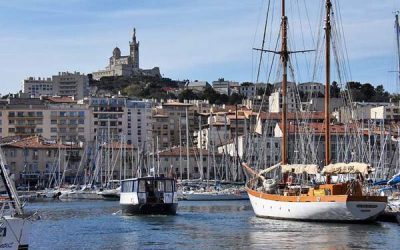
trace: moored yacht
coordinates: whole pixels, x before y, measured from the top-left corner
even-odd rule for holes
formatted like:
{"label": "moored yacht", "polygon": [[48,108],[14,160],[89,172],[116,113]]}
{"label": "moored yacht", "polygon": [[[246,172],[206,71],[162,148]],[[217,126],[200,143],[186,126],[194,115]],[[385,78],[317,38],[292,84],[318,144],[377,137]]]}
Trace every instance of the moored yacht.
{"label": "moored yacht", "polygon": [[[260,217],[279,219],[316,221],[328,222],[333,221],[351,222],[375,220],[385,209],[388,197],[372,195],[364,191],[365,179],[372,171],[369,164],[362,162],[347,162],[356,158],[356,151],[350,159],[346,158],[341,163],[339,158],[332,165],[331,148],[331,128],[330,93],[331,89],[330,68],[332,28],[332,0],[325,0],[325,22],[324,26],[325,34],[325,63],[324,120],[323,132],[325,147],[325,162],[323,170],[319,172],[319,166],[314,164],[293,164],[297,162],[293,158],[289,164],[288,149],[288,132],[290,128],[287,117],[288,111],[288,70],[290,62],[289,55],[295,53],[303,53],[308,51],[288,51],[288,18],[286,14],[286,0],[281,0],[281,51],[258,49],[262,52],[271,52],[280,55],[281,63],[282,80],[280,92],[282,96],[281,129],[281,163],[256,173],[252,170],[254,177],[247,182],[246,188],[255,214]],[[300,163],[311,161],[320,163],[321,159],[302,159]],[[307,133],[311,134],[315,133],[315,129],[310,129]],[[307,123],[302,123],[298,125],[307,128]],[[313,153],[304,150],[304,154]],[[358,159],[365,160],[360,155]],[[333,176],[337,178],[334,182]]]}
{"label": "moored yacht", "polygon": [[[283,182],[277,183],[260,175],[248,182],[247,189],[253,209],[257,216],[268,218],[313,221],[322,221],[326,222],[333,221],[351,222],[362,221],[374,221],[384,210],[387,203],[387,197],[381,196],[372,196],[363,194],[362,179],[361,175],[364,171],[356,170],[350,170],[346,167],[337,167],[337,164],[331,164],[336,166],[334,171],[328,171],[333,168],[330,166],[325,167],[325,178],[329,179],[331,174],[346,175],[354,175],[355,179],[350,179],[346,182],[334,183],[327,182],[320,184],[315,184],[306,186],[297,183],[293,175],[310,174],[316,174],[316,172],[308,172],[304,169],[295,168],[289,173],[284,170],[290,166],[281,166],[283,173],[286,177]],[[343,165],[352,165],[367,166],[359,163],[340,164]]]}
{"label": "moored yacht", "polygon": [[137,178],[122,180],[121,183],[120,204],[122,209],[122,213],[126,215],[147,214],[158,214],[173,215],[177,213],[178,202],[176,190],[176,182],[174,178],[160,177],[140,177],[142,178]]}

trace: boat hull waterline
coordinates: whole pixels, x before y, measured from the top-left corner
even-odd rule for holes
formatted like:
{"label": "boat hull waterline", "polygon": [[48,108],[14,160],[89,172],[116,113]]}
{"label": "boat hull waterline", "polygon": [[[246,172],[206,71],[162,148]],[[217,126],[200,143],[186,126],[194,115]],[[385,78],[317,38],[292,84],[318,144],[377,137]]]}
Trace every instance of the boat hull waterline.
{"label": "boat hull waterline", "polygon": [[176,203],[168,204],[162,203],[160,204],[147,204],[125,205],[121,205],[123,215],[152,215],[150,214],[157,215],[175,215],[177,211],[178,204]]}
{"label": "boat hull waterline", "polygon": [[359,197],[353,197],[345,195],[338,195],[336,200],[332,197],[314,197],[316,201],[296,201],[305,198],[300,196],[289,197],[296,200],[282,200],[283,197],[278,195],[271,195],[260,192],[254,190],[248,189],[249,198],[256,216],[260,217],[276,219],[299,220],[305,221],[338,222],[353,222],[372,221],[376,219],[378,215],[382,213],[387,205],[384,199],[380,200],[381,197],[371,197],[367,196]]}

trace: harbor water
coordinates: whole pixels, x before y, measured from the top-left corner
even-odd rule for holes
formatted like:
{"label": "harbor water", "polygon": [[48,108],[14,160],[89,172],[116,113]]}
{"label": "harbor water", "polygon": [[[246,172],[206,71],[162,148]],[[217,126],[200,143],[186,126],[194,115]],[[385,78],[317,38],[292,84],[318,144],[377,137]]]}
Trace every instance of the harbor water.
{"label": "harbor water", "polygon": [[400,244],[400,228],[397,224],[391,223],[357,224],[343,224],[299,222],[265,219],[255,217],[249,201],[196,202],[183,201],[179,203],[178,214],[174,216],[122,216],[119,212],[119,202],[103,201],[82,201],[60,202],[51,202],[31,203],[26,206],[26,210],[39,212],[41,219],[34,222],[30,238],[30,249],[398,249]]}

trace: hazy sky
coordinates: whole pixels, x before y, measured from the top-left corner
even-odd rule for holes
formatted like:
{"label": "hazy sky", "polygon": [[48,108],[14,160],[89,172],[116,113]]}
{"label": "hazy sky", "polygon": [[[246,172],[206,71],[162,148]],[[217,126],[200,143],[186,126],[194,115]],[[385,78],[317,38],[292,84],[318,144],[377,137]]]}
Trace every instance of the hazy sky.
{"label": "hazy sky", "polygon": [[[131,0],[105,1],[65,0],[61,1],[49,0],[0,0],[0,93],[17,92],[21,87],[21,80],[29,76],[48,77],[60,71],[77,71],[88,73],[105,67],[114,47],[118,46],[124,55],[128,53],[128,43],[131,38],[133,26],[137,28],[137,35],[140,42],[140,63],[142,68],[160,67],[162,74],[173,79],[214,80],[220,77],[238,81],[254,81],[255,70],[254,63],[256,55],[251,48],[260,44],[260,32],[265,16],[267,0]],[[395,68],[394,16],[393,12],[400,9],[400,0],[340,0],[341,14],[352,75],[352,80],[382,84],[391,91],[395,90],[395,75],[389,71]],[[308,13],[302,12],[310,19],[318,18],[321,0],[289,0],[288,3],[307,3]]]}

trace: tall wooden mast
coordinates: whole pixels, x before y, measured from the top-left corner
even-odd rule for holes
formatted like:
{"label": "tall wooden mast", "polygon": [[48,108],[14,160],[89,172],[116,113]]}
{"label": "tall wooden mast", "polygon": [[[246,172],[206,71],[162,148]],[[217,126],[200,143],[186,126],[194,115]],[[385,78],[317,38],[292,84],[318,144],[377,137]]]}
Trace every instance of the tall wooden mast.
{"label": "tall wooden mast", "polygon": [[324,118],[325,126],[325,165],[329,165],[331,161],[331,148],[330,141],[331,137],[330,132],[330,50],[331,44],[330,46],[331,40],[331,10],[332,4],[330,0],[326,0],[326,9],[325,32],[325,42],[326,56],[325,60],[326,68],[325,91],[325,120]]}
{"label": "tall wooden mast", "polygon": [[[397,56],[397,67],[398,81],[398,85],[399,85],[400,85],[400,32],[399,15],[399,11],[396,11],[395,14],[395,26],[396,38]],[[398,86],[398,89],[396,90],[400,91],[399,86]]]}
{"label": "tall wooden mast", "polygon": [[287,17],[285,13],[285,0],[282,0],[282,20],[281,27],[282,31],[282,36],[281,53],[280,53],[283,71],[282,80],[282,114],[281,118],[282,122],[282,145],[281,150],[282,164],[288,164],[287,135],[287,79],[287,71],[288,55],[289,55],[287,47]]}

